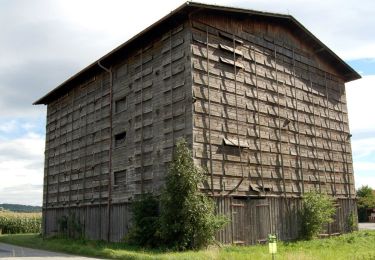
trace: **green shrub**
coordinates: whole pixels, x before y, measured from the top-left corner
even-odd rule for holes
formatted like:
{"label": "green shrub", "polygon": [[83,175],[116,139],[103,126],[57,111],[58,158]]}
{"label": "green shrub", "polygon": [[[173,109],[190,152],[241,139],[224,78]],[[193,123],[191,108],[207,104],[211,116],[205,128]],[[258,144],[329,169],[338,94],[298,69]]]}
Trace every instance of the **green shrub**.
{"label": "green shrub", "polygon": [[204,179],[204,175],[195,165],[190,151],[185,140],[182,139],[177,142],[173,159],[166,177],[166,187],[161,198],[161,217],[160,221],[161,227],[161,235],[166,246],[179,250],[192,249],[197,249],[209,245],[214,239],[214,234],[228,222],[225,217],[215,215],[215,208],[213,200],[206,195],[200,192],[198,186]]}
{"label": "green shrub", "polygon": [[132,203],[133,225],[129,232],[128,236],[125,239],[128,243],[142,246],[155,247],[160,245],[160,236],[159,232],[160,228],[159,221],[159,200],[151,194],[146,193],[142,195],[136,200]]}
{"label": "green shrub", "polygon": [[64,237],[68,238],[81,239],[84,237],[84,229],[83,225],[78,217],[75,216],[75,213],[73,213],[69,215],[64,215],[57,219],[58,227],[58,235]]}
{"label": "green shrub", "polygon": [[367,185],[366,186],[362,186],[357,190],[358,204],[358,217],[360,222],[366,222],[368,221],[367,210],[375,207],[375,192],[372,188]]}
{"label": "green shrub", "polygon": [[42,220],[41,213],[18,213],[6,211],[2,211],[0,214],[0,227],[1,233],[7,234],[24,233],[41,233],[41,222]]}
{"label": "green shrub", "polygon": [[351,211],[347,218],[347,231],[351,232],[354,231],[358,230],[358,226],[357,221],[358,219],[356,214],[354,213],[356,212]]}
{"label": "green shrub", "polygon": [[323,228],[323,224],[331,223],[333,220],[332,216],[333,216],[335,212],[335,208],[333,203],[333,199],[325,194],[319,193],[315,191],[304,193],[303,200],[303,205],[301,213],[301,237],[305,239],[311,239],[317,235]]}

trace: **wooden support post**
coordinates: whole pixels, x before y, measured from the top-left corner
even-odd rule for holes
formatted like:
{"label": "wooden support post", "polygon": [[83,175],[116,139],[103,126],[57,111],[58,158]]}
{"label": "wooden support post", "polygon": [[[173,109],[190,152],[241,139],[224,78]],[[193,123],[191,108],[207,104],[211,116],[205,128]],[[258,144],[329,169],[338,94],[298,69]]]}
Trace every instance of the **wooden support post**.
{"label": "wooden support post", "polygon": [[[62,123],[61,116],[63,111],[61,101],[62,98],[59,98],[57,102],[58,102],[59,106],[58,113],[59,116],[57,120],[59,121],[59,128],[58,126],[59,131],[58,140],[59,140],[58,151],[59,151],[58,158],[58,167],[57,165],[58,170],[56,176],[57,174],[57,204],[60,204],[60,182],[61,164],[61,121]],[[55,150],[56,152],[56,149]]]}
{"label": "wooden support post", "polygon": [[[339,104],[340,102],[341,120],[342,129],[341,136],[341,148],[344,144],[344,168],[343,166],[344,174],[344,179],[348,188],[348,191],[349,199],[351,199],[351,190],[350,177],[348,169],[347,148],[347,144],[349,137],[349,133],[346,133],[345,130],[344,114],[343,109],[343,105],[341,100],[343,93],[342,88],[346,87],[345,86],[341,87],[340,85],[339,90],[340,99]],[[351,206],[350,209],[351,211]]]}
{"label": "wooden support post", "polygon": [[89,86],[87,84],[85,87],[85,111],[84,134],[84,141],[85,139],[84,146],[84,159],[83,176],[82,195],[82,203],[86,204],[85,203],[86,189],[86,184],[87,168],[86,170],[87,164],[87,145],[88,133],[87,129],[88,119],[88,90]]}
{"label": "wooden support post", "polygon": [[275,79],[277,90],[277,99],[278,107],[277,105],[278,113],[278,136],[279,152],[278,156],[279,158],[278,163],[279,161],[280,165],[278,165],[279,170],[281,167],[281,170],[283,186],[284,197],[286,198],[286,191],[285,176],[283,159],[282,144],[282,137],[281,122],[280,105],[281,107],[280,100],[280,92],[278,80],[277,60],[277,52],[275,42],[274,44],[274,48],[275,74]]}
{"label": "wooden support post", "polygon": [[210,83],[209,78],[210,80],[209,59],[209,38],[208,27],[206,27],[206,51],[207,55],[206,60],[207,72],[207,76],[208,100],[208,123],[209,151],[210,168],[211,186],[211,190],[213,196],[214,194],[214,188],[213,171],[212,156],[212,152],[211,133],[211,107],[210,88]]}
{"label": "wooden support post", "polygon": [[238,111],[238,101],[237,82],[237,77],[236,58],[236,45],[235,36],[234,34],[232,35],[233,39],[233,58],[234,64],[233,62],[234,72],[234,76],[235,100],[235,104],[236,110],[235,108],[236,118],[236,129],[238,145],[238,149],[240,162],[241,172],[241,179],[238,184],[234,187],[234,189],[229,192],[228,195],[236,191],[243,181],[244,179],[244,173],[242,161],[242,152],[240,143],[239,130]]}
{"label": "wooden support post", "polygon": [[329,133],[330,147],[330,152],[329,150],[330,156],[330,163],[332,163],[332,169],[330,169],[330,179],[332,182],[332,171],[333,173],[333,196],[336,196],[336,183],[334,162],[333,155],[332,136],[331,121],[330,116],[329,99],[329,95],[327,81],[327,72],[325,72],[325,88],[326,100],[327,116]]}
{"label": "wooden support post", "polygon": [[170,76],[169,80],[170,82],[171,100],[170,107],[171,115],[172,133],[172,154],[174,153],[175,139],[175,135],[174,131],[175,127],[174,124],[174,120],[173,101],[173,85],[172,76],[173,71],[172,67],[173,63],[172,55],[172,30],[170,30],[169,33],[169,50],[170,58],[169,56],[170,68]]}
{"label": "wooden support post", "polygon": [[260,174],[262,186],[262,191],[264,194],[264,189],[263,170],[262,151],[262,139],[261,135],[260,118],[259,90],[258,81],[257,64],[256,57],[256,53],[255,47],[254,49],[252,45],[253,52],[253,56],[255,75],[256,95],[257,111],[256,109],[257,117],[257,126],[258,130],[257,133],[257,137],[259,141],[259,150],[260,170]]}
{"label": "wooden support post", "polygon": [[304,179],[302,167],[301,153],[300,146],[301,148],[300,141],[300,129],[299,120],[298,103],[297,90],[296,81],[295,62],[295,51],[293,48],[293,70],[292,74],[293,78],[293,84],[295,92],[294,93],[294,100],[296,104],[295,110],[296,112],[297,132],[297,156],[299,165],[298,169],[300,176],[301,182],[302,196],[304,193]]}
{"label": "wooden support post", "polygon": [[316,163],[318,151],[317,150],[317,144],[316,127],[317,129],[316,123],[315,110],[315,106],[314,95],[312,90],[313,86],[311,76],[310,66],[308,66],[309,81],[310,89],[308,93],[309,98],[309,102],[311,102],[313,111],[312,110],[313,118],[313,137],[314,135],[313,144],[313,157],[314,171],[315,179],[318,171],[318,180],[319,192],[321,192],[321,185],[319,168],[317,171],[317,161]]}
{"label": "wooden support post", "polygon": [[[141,145],[140,143],[141,152],[140,156],[142,157],[140,159],[141,163],[141,194],[145,193],[144,192],[144,170],[143,153],[144,149],[143,140],[144,136],[143,130],[144,126],[143,117],[143,77],[143,49],[141,48],[140,58],[141,66],[141,72],[140,70],[141,78],[141,131]],[[173,103],[173,100],[172,101]]]}

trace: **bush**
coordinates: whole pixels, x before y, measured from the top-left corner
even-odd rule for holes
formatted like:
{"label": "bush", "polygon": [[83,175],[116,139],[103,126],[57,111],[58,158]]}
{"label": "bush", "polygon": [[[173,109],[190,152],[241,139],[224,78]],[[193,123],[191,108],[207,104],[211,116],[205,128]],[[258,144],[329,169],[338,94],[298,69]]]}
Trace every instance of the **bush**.
{"label": "bush", "polygon": [[6,211],[2,211],[0,214],[0,227],[1,233],[7,234],[26,233],[41,233],[41,222],[42,220],[41,213],[18,213]]}
{"label": "bush", "polygon": [[83,239],[84,237],[84,228],[79,218],[77,217],[76,217],[75,213],[73,213],[69,215],[64,215],[57,219],[58,227],[58,235],[63,237],[77,239]]}
{"label": "bush", "polygon": [[331,223],[333,220],[332,216],[333,216],[335,212],[335,208],[333,203],[333,199],[325,194],[319,193],[315,191],[304,193],[303,201],[303,205],[301,213],[301,237],[305,239],[311,239],[318,235],[323,228],[323,224]]}
{"label": "bush", "polygon": [[175,153],[166,178],[166,187],[161,198],[161,217],[160,221],[161,227],[161,235],[166,246],[179,250],[192,249],[198,249],[208,245],[214,240],[214,234],[228,222],[225,217],[215,215],[215,208],[213,200],[206,195],[200,192],[198,186],[204,179],[204,175],[194,164],[193,158],[185,140],[182,139],[177,142]]}
{"label": "bush", "polygon": [[160,243],[160,236],[159,232],[160,228],[159,221],[159,200],[151,194],[143,194],[140,198],[134,201],[132,205],[133,221],[133,225],[129,232],[128,236],[124,239],[129,243],[142,246],[157,247]]}
{"label": "bush", "polygon": [[358,204],[358,217],[360,222],[366,222],[368,221],[367,210],[373,208],[375,208],[375,194],[371,187],[367,186],[362,186],[357,190]]}

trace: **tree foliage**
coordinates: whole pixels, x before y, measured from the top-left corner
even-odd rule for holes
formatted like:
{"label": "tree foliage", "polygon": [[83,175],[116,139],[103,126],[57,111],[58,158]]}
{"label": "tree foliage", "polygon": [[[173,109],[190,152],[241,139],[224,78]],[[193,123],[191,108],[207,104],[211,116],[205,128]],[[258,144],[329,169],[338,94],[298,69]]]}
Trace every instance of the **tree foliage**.
{"label": "tree foliage", "polygon": [[155,247],[159,245],[160,241],[160,237],[159,210],[159,201],[156,197],[151,194],[147,193],[142,195],[132,203],[133,222],[133,226],[128,235],[126,239],[128,243],[149,247]]}
{"label": "tree foliage", "polygon": [[375,194],[373,189],[366,185],[361,187],[357,190],[357,194],[358,200],[357,204],[358,208],[358,213],[359,221],[362,222],[368,221],[366,213],[367,209],[375,208]]}
{"label": "tree foliage", "polygon": [[301,213],[301,237],[305,239],[311,239],[315,237],[323,229],[323,225],[329,223],[333,222],[333,216],[335,212],[335,208],[333,203],[333,199],[325,194],[319,193],[315,191],[310,191],[312,192],[305,193],[303,199],[303,205]]}
{"label": "tree foliage", "polygon": [[206,195],[200,192],[198,186],[204,179],[204,175],[195,165],[190,151],[185,140],[182,139],[177,142],[173,160],[171,163],[170,168],[166,177],[166,186],[161,198],[161,234],[165,244],[169,247],[179,250],[190,249],[197,249],[206,246],[213,241],[215,233],[224,226],[227,221],[225,217],[215,215],[215,208],[213,200]]}
{"label": "tree foliage", "polygon": [[214,234],[228,222],[225,217],[215,215],[215,206],[213,200],[199,190],[198,186],[204,179],[204,175],[195,165],[190,151],[185,140],[181,139],[177,143],[172,161],[168,172],[166,175],[166,185],[161,195],[160,199],[150,194],[143,195],[137,200],[133,202],[132,210],[133,214],[133,226],[126,240],[136,245],[155,247],[160,246],[178,250],[193,249],[198,249],[208,245],[214,240]]}

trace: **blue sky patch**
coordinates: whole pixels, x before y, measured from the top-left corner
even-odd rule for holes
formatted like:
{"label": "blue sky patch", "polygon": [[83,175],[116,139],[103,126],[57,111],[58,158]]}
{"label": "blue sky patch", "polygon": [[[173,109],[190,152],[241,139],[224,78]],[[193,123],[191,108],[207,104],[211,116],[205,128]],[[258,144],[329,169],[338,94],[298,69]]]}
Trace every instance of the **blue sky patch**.
{"label": "blue sky patch", "polygon": [[352,60],[346,62],[359,73],[362,75],[375,75],[375,59],[358,59],[356,60]]}

